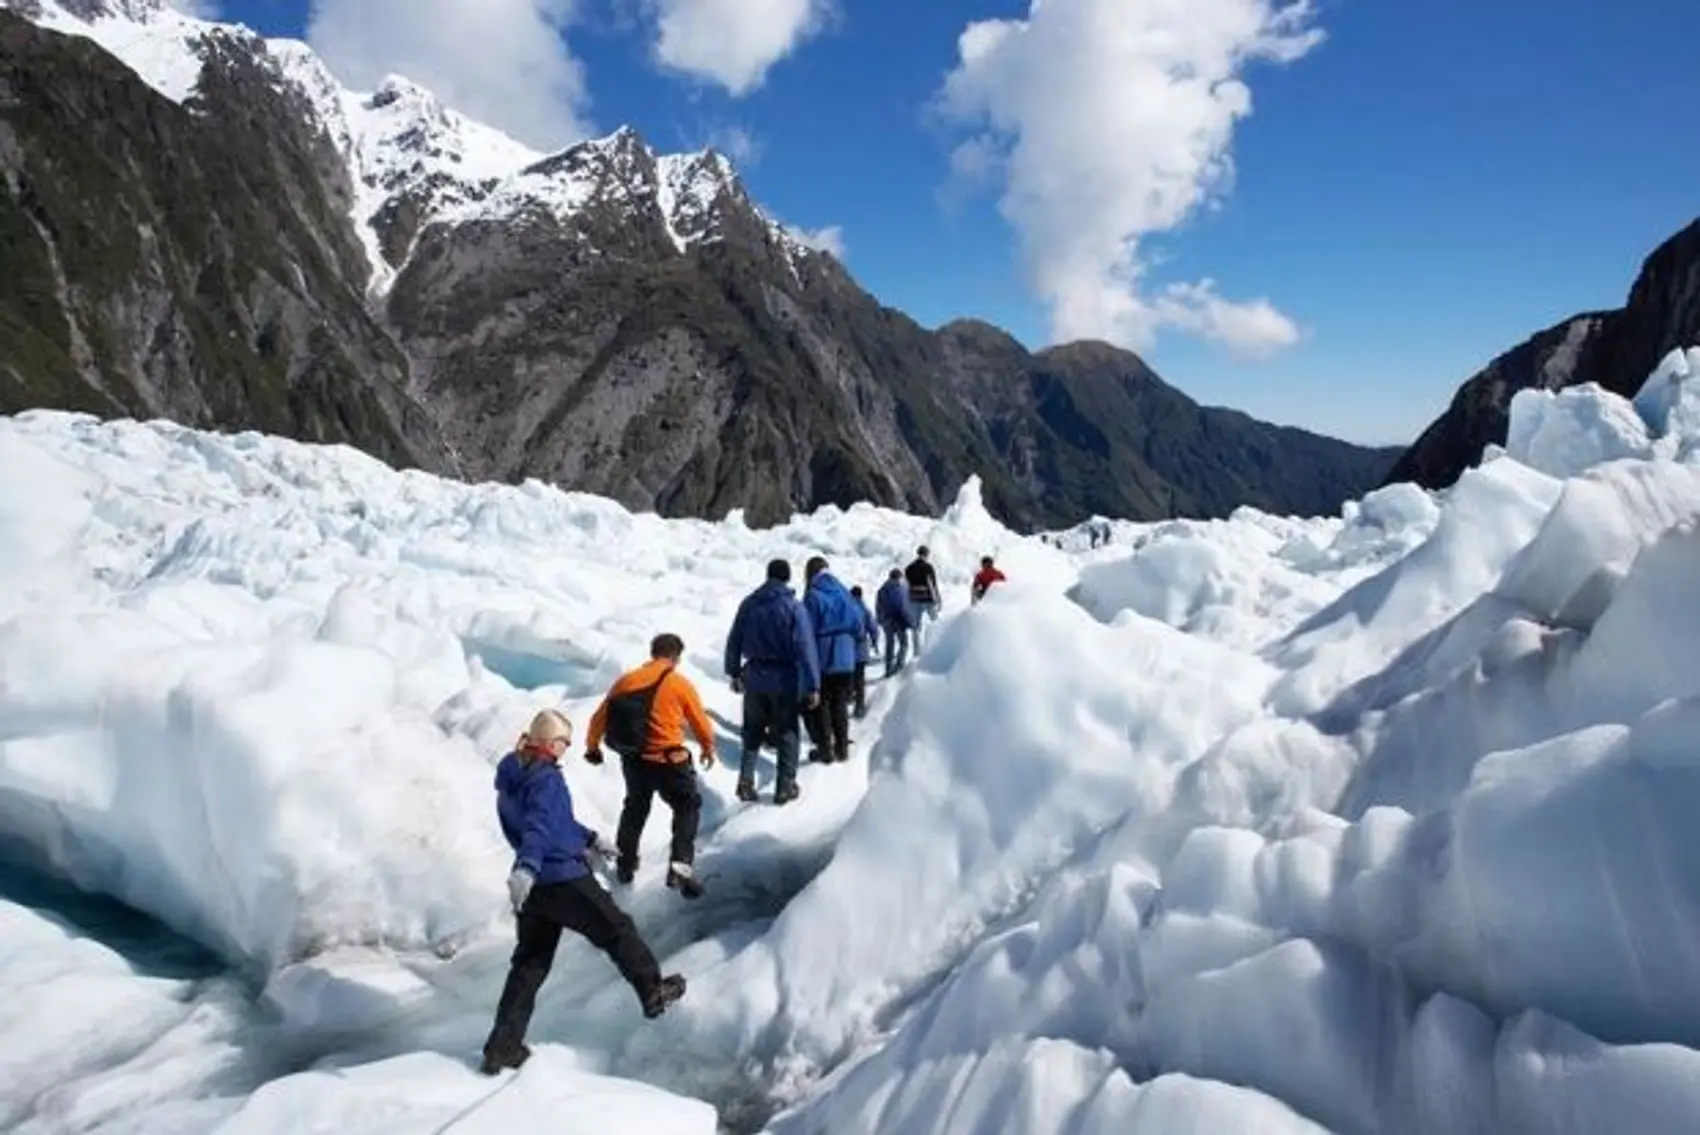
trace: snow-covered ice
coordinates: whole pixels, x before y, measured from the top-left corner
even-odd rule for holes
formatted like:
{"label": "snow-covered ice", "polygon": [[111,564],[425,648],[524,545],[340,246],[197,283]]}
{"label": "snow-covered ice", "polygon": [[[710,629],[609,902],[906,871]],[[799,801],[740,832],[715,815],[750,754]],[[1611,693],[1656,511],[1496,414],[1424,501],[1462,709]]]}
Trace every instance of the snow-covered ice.
{"label": "snow-covered ice", "polygon": [[[725,521],[669,521],[542,485],[457,485],[335,448],[45,412],[0,420],[0,1079],[0,1122],[24,1131],[508,1130],[516,1126],[771,1132],[1674,1132],[1700,1124],[1700,758],[1700,489],[1693,356],[1677,353],[1631,402],[1594,387],[1515,400],[1510,444],[1444,494],[1391,485],[1329,517],[1108,525],[1110,538],[1018,536],[989,517],[972,481],[941,519],[833,507],[763,532]],[[556,704],[582,725],[607,684],[662,630],[676,631],[717,728],[722,764],[704,774],[703,901],[689,905],[664,888],[665,812],[650,822],[639,880],[615,894],[691,992],[661,1021],[646,1022],[604,958],[568,939],[539,1001],[528,1068],[492,1082],[472,1071],[512,946],[490,770],[537,707]],[[738,704],[719,670],[729,616],[770,558],[821,555],[870,593],[922,543],[935,549],[948,600],[917,661],[894,681],[874,680],[849,766],[805,766],[801,801],[783,810],[735,800]],[[568,761],[581,818],[611,832],[623,794],[617,772]],[[990,551],[1011,580],[969,608],[968,574]]]}

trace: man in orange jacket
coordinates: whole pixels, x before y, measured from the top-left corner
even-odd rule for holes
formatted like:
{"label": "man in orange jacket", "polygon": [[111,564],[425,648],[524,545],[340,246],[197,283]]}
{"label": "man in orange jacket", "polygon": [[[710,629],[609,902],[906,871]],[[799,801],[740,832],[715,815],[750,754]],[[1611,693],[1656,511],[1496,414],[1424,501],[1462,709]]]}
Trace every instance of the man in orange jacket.
{"label": "man in orange jacket", "polygon": [[683,744],[687,725],[701,749],[699,760],[705,770],[715,763],[713,729],[694,685],[676,669],[685,647],[678,635],[662,634],[653,638],[650,662],[619,677],[593,716],[586,738],[586,759],[595,766],[603,763],[602,742],[619,754],[627,790],[616,836],[616,872],[620,883],[631,883],[639,863],[638,844],[657,793],[673,814],[671,854],[666,884],[689,899],[699,898],[704,890],[694,873],[694,847],[700,819],[701,797],[689,750]]}

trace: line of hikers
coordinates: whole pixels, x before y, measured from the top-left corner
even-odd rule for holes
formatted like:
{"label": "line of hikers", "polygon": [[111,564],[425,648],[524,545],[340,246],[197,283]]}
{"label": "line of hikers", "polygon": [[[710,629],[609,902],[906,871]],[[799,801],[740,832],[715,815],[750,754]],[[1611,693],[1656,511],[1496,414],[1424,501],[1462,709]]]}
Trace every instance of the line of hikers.
{"label": "line of hikers", "polygon": [[[657,794],[673,813],[667,887],[692,900],[704,894],[693,864],[703,798],[684,734],[689,730],[700,749],[695,761],[705,770],[716,764],[713,728],[694,683],[677,670],[685,645],[675,633],[653,638],[648,662],[618,677],[591,718],[584,757],[600,767],[604,745],[620,757],[626,792],[613,847],[577,821],[559,762],[574,740],[572,723],[555,709],[541,711],[496,770],[498,822],[516,857],[507,884],[519,936],[480,1069],[489,1076],[522,1065],[531,1054],[523,1042],[538,992],[549,972],[563,930],[572,930],[608,955],[636,994],[646,1017],[657,1017],[686,992],[682,975],[663,975],[632,921],[593,877],[592,861],[612,862],[619,883],[632,883],[639,865],[639,843]],[[741,602],[727,637],[723,670],[743,700],[738,798],[754,803],[756,759],[763,744],[775,748],[778,769],[773,802],[781,806],[798,798],[799,721],[810,734],[812,762],[847,762],[850,718],[866,713],[866,669],[884,631],[886,677],[903,669],[911,643],[919,651],[923,622],[938,618],[941,594],[927,546],[906,569],[893,569],[870,613],[858,587],[844,588],[822,556],[807,560],[803,598],[792,591],[790,563],[779,558],[768,563],[765,582]],[[970,587],[974,605],[1005,576],[986,555]]]}

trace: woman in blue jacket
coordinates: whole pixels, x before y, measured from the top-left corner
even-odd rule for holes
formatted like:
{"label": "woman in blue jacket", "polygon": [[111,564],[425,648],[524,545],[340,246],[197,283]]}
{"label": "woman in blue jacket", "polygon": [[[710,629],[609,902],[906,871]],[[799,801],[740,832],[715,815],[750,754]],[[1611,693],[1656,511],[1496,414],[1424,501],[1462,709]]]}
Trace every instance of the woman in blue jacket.
{"label": "woman in blue jacket", "polygon": [[540,987],[549,974],[563,929],[571,929],[608,955],[638,995],[645,1017],[656,1018],[685,993],[685,979],[677,974],[662,977],[656,959],[631,920],[592,876],[589,856],[605,854],[598,836],[575,820],[570,792],[558,763],[572,742],[572,723],[555,710],[539,712],[513,752],[504,757],[496,770],[497,811],[502,833],[517,855],[508,880],[509,898],[517,920],[518,941],[479,1068],[486,1076],[523,1065],[531,1053],[524,1040]]}

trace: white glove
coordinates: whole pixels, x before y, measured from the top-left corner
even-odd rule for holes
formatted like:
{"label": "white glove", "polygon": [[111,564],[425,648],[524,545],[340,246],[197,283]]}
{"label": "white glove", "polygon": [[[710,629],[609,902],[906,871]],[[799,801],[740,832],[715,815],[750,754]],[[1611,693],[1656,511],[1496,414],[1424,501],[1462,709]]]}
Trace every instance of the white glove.
{"label": "white glove", "polygon": [[516,867],[510,874],[506,882],[513,912],[517,917],[524,906],[536,879],[531,872],[523,868]]}

